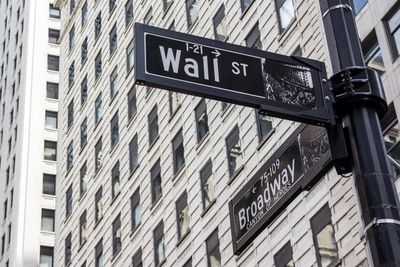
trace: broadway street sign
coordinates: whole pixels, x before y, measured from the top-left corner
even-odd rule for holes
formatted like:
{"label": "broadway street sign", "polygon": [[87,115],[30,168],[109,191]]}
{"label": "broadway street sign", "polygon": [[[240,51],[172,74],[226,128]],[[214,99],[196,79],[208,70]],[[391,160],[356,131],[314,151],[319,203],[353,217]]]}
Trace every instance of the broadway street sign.
{"label": "broadway street sign", "polygon": [[268,115],[318,125],[326,125],[331,124],[332,120],[331,104],[326,101],[327,92],[325,68],[324,63],[304,58],[284,56],[204,38],[136,23],[135,28],[135,71],[136,83],[218,100],[261,109]]}
{"label": "broadway street sign", "polygon": [[302,125],[295,131],[279,149],[255,174],[230,202],[229,206],[234,253],[238,254],[245,249],[247,245],[251,243],[259,233],[265,229],[295,197],[299,195],[301,191],[311,188],[326,172],[332,165],[330,159],[329,142],[326,132],[323,128],[309,125],[308,126]]}

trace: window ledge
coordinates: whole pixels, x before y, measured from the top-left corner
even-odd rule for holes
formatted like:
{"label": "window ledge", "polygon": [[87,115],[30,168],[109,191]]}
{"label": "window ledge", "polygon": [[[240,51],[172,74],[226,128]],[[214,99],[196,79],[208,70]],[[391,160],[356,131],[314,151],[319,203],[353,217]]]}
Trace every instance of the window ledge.
{"label": "window ledge", "polygon": [[238,262],[241,258],[242,256],[246,254],[246,252],[250,250],[252,248],[253,244],[253,242],[252,242],[247,246],[246,247],[241,253],[240,251],[240,254],[235,257],[235,260]]}
{"label": "window ledge", "polygon": [[135,229],[131,230],[130,235],[129,233],[129,237],[131,238],[132,241],[135,237],[136,239],[137,234],[140,232],[141,226],[142,224],[140,223]]}
{"label": "window ledge", "polygon": [[153,214],[161,205],[163,196],[162,193],[161,194],[158,198],[150,207],[150,210]]}
{"label": "window ledge", "polygon": [[70,219],[72,216],[71,217],[72,213],[72,210],[66,217],[64,220],[64,224],[67,224]]}
{"label": "window ledge", "polygon": [[117,149],[117,146],[118,148],[120,142],[119,141],[119,137],[112,146],[109,152],[110,155],[112,156]]}
{"label": "window ledge", "polygon": [[41,234],[55,236],[55,232],[53,231],[54,232],[42,230],[40,232]]}
{"label": "window ledge", "polygon": [[228,103],[228,105],[225,109],[221,111],[221,116],[223,121],[228,117],[232,110],[233,108],[234,110],[235,105],[230,103]]}
{"label": "window ledge", "polygon": [[196,145],[195,149],[198,153],[199,149],[200,151],[205,147],[208,142],[210,138],[210,131],[208,131],[203,137],[197,145]]}
{"label": "window ledge", "polygon": [[121,189],[112,199],[110,205],[111,206],[115,203],[121,193]]}
{"label": "window ledge", "polygon": [[137,110],[132,116],[131,118],[128,118],[128,121],[126,125],[127,128],[130,128],[135,120],[136,120],[137,114]]}
{"label": "window ledge", "polygon": [[80,195],[78,202],[80,202],[84,199],[87,194],[88,189],[87,191],[87,189],[81,194]]}
{"label": "window ledge", "polygon": [[139,168],[139,164],[137,164],[132,171],[131,170],[129,174],[128,181],[132,176],[133,178],[133,175],[137,172],[135,171]]}
{"label": "window ledge", "polygon": [[[256,1],[254,0],[253,0],[245,10],[242,10],[242,15],[241,13],[240,20],[241,20],[243,19],[245,15],[249,12],[249,10]],[[242,9],[242,7],[240,8]]]}
{"label": "window ledge", "polygon": [[104,215],[100,217],[97,221],[97,223],[96,221],[93,229],[96,229],[98,225],[99,225],[102,220],[104,216]]}
{"label": "window ledge", "polygon": [[87,144],[87,142],[82,146],[81,147],[78,155],[81,155],[85,148],[86,148]]}
{"label": "window ledge", "polygon": [[[133,16],[131,20],[126,26],[125,29],[124,34],[128,34],[127,33],[130,29],[134,23],[134,21]],[[126,25],[126,22],[125,23]]]}
{"label": "window ledge", "polygon": [[242,165],[230,178],[227,183],[227,185],[231,185],[232,182],[237,178],[244,168],[244,165]]}
{"label": "window ledge", "polygon": [[170,123],[176,116],[176,115],[180,109],[181,108],[181,104],[179,104],[175,110],[171,113],[169,119],[168,118],[168,123]]}
{"label": "window ledge", "polygon": [[183,164],[177,172],[177,173],[173,175],[172,180],[174,181],[178,181],[183,174],[185,173],[186,167],[185,163],[183,163]]}
{"label": "window ledge", "polygon": [[109,107],[110,106],[114,103],[114,101],[118,95],[119,89],[118,91],[118,87],[117,90],[114,95],[115,96],[110,97]]}
{"label": "window ledge", "polygon": [[154,266],[159,267],[160,267],[164,265],[166,262],[166,258],[165,258],[157,265]]}
{"label": "window ledge", "polygon": [[187,232],[179,239],[176,245],[176,247],[178,247],[185,241],[187,236],[190,234],[191,230],[190,227]]}
{"label": "window ledge", "polygon": [[210,203],[204,210],[200,215],[200,217],[204,217],[204,216],[211,208],[216,202],[216,198],[214,198]]}
{"label": "window ledge", "polygon": [[164,11],[164,6],[163,8],[163,12],[162,19],[164,19],[169,11],[173,5],[174,1],[171,1],[168,5]]}
{"label": "window ledge", "polygon": [[55,200],[56,198],[56,196],[55,195],[43,194],[42,192],[42,197],[50,200]]}
{"label": "window ledge", "polygon": [[[292,25],[295,25],[296,20],[296,16],[295,16],[286,28],[282,31],[280,27],[281,26],[277,26],[279,27],[279,34],[277,39],[279,43],[280,42],[287,37],[288,37],[295,27]],[[279,22],[278,23],[279,25]]]}
{"label": "window ledge", "polygon": [[114,267],[115,262],[117,262],[120,258],[122,254],[122,244],[121,246],[117,252],[116,251],[114,255],[112,255],[111,262],[113,265]]}
{"label": "window ledge", "polygon": [[272,128],[270,132],[262,139],[257,147],[257,150],[261,150],[261,149],[263,146],[270,138],[275,132],[275,128]]}
{"label": "window ledge", "polygon": [[81,251],[81,250],[87,242],[87,239],[79,245],[78,252]]}
{"label": "window ledge", "polygon": [[151,144],[149,145],[148,152],[150,152],[157,142],[159,138],[159,133],[157,136]]}

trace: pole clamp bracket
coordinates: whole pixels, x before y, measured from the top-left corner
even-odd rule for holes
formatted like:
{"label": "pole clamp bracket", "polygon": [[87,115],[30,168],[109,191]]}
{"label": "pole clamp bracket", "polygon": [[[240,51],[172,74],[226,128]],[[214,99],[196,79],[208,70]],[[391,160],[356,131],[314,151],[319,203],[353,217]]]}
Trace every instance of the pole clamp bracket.
{"label": "pole clamp bracket", "polygon": [[331,12],[333,10],[339,9],[343,9],[347,10],[352,11],[352,7],[348,4],[337,4],[339,5],[335,5],[329,8],[324,12],[322,16],[323,18],[327,16],[329,12]]}
{"label": "pole clamp bracket", "polygon": [[331,81],[332,91],[334,102],[335,113],[341,117],[342,117],[349,107],[359,104],[369,105],[374,107],[380,118],[384,116],[387,110],[387,104],[381,79],[377,71],[366,67],[358,67],[354,66],[345,69],[333,75],[330,80]]}
{"label": "pole clamp bracket", "polygon": [[367,233],[371,228],[375,228],[377,227],[381,224],[392,224],[399,225],[400,227],[400,222],[399,220],[391,219],[379,219],[375,218],[365,227],[364,231],[364,235],[365,237]]}

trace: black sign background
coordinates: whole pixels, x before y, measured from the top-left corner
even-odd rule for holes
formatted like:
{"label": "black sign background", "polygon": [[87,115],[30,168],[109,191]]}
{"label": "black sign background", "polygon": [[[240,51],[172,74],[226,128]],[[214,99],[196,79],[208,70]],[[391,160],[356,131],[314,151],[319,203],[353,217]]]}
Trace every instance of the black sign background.
{"label": "black sign background", "polygon": [[[332,165],[330,158],[329,141],[326,133],[324,129],[319,127],[301,125],[287,140],[256,173],[237,194],[230,202],[229,206],[234,253],[238,254],[264,229],[274,220],[287,205],[291,201],[302,191],[311,187],[321,178]],[[274,195],[271,188],[277,188],[280,180],[280,190],[276,190]],[[282,174],[285,170],[288,175],[285,183]],[[289,170],[288,165],[291,166],[291,171],[293,171],[293,176],[289,176]],[[269,188],[268,198],[265,193],[268,186]],[[280,167],[276,168],[278,162]],[[269,198],[269,202],[264,200]]]}

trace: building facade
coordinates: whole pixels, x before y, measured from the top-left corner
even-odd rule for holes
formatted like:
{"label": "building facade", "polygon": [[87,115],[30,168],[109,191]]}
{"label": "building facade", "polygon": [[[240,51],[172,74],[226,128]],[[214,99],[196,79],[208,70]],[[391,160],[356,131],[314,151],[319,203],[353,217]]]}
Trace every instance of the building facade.
{"label": "building facade", "polygon": [[56,165],[58,105],[59,57],[60,11],[53,6],[53,1],[19,0],[1,0],[0,5],[0,38],[1,42],[0,55],[0,102],[1,108],[0,121],[0,179],[1,217],[0,234],[1,241],[0,266],[51,266],[53,259],[54,236]]}
{"label": "building facade", "polygon": [[[55,2],[62,12],[60,102],[60,135],[57,189],[55,266],[295,266],[367,266],[367,256],[359,209],[352,179],[340,176],[332,169],[309,191],[302,192],[239,256],[233,255],[232,240],[228,203],[233,197],[300,124],[294,122],[263,116],[256,110],[231,104],[166,91],[134,84],[134,23],[139,22],[218,40],[288,55],[300,55],[325,62],[329,73],[330,67],[318,1],[278,0],[274,1],[246,0],[209,1],[203,0],[171,1],[59,0]],[[395,110],[399,107],[398,82],[400,42],[398,38],[400,9],[398,1],[356,0],[354,5],[365,55],[369,65],[381,72],[391,110],[382,123],[391,161],[396,172],[399,161],[396,147],[399,136]]]}

